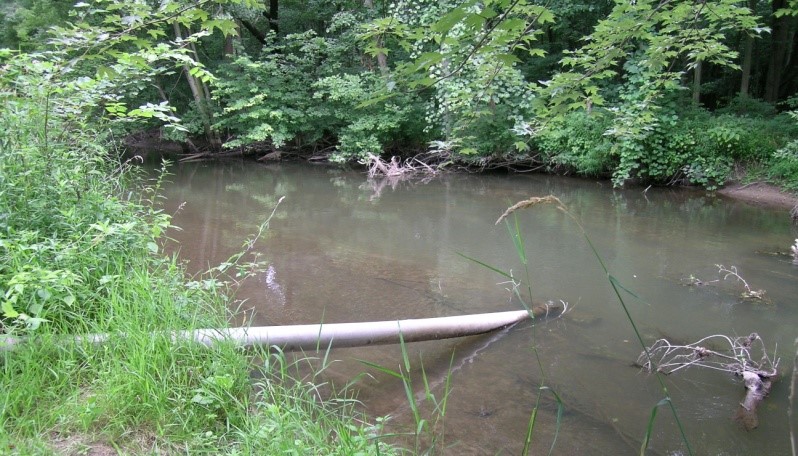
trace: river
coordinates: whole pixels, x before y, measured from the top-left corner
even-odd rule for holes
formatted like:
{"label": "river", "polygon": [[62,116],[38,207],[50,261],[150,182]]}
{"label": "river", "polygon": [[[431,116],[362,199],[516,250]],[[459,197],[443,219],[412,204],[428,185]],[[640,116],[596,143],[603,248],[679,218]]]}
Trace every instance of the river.
{"label": "river", "polygon": [[[505,278],[462,254],[523,279],[525,274],[505,224],[493,224],[509,205],[532,196],[556,195],[583,227],[613,277],[627,290],[621,293],[647,345],[662,337],[688,343],[713,334],[744,336],[756,331],[781,361],[782,376],[759,410],[760,428],[747,433],[732,419],[745,394],[741,381],[724,372],[692,368],[663,377],[695,455],[789,454],[788,396],[798,327],[798,269],[785,254],[798,235],[786,213],[709,196],[704,192],[665,188],[615,190],[606,182],[532,174],[451,174],[425,182],[368,182],[361,172],[301,164],[264,165],[251,162],[177,164],[163,189],[166,207],[181,230],[169,232],[179,243],[179,255],[194,273],[226,261],[272,212],[278,199],[284,196],[264,237],[254,246],[268,266],[238,289],[234,324],[263,325],[363,321],[444,316],[522,308]],[[530,416],[542,390],[530,453],[568,455],[636,454],[653,408],[665,395],[656,378],[632,366],[642,349],[624,311],[577,222],[552,206],[538,206],[516,212],[527,255],[533,302],[568,302],[568,312],[561,318],[524,324],[491,335],[407,345],[416,398],[424,399],[421,365],[438,402],[450,385],[444,420],[437,424],[437,449],[444,454],[520,454]],[[333,350],[330,364],[319,378],[341,387],[351,381],[364,410],[372,417],[390,416],[387,429],[392,432],[412,431],[412,415],[402,382],[367,363],[399,371],[403,354],[398,346]],[[657,413],[649,454],[687,454],[669,408],[663,405]],[[743,300],[744,285],[733,276],[724,279],[717,265],[734,268],[753,290],[766,290],[765,300]],[[559,420],[554,391],[565,407]]]}

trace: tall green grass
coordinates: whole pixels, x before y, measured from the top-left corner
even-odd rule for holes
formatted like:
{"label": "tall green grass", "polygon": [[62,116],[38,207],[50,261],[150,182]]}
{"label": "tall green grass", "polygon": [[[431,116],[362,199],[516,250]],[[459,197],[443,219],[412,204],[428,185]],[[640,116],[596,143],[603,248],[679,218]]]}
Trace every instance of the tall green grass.
{"label": "tall green grass", "polygon": [[[109,148],[108,125],[89,115],[100,94],[87,90],[74,80],[59,79],[65,75],[47,55],[29,56],[0,52],[3,75],[0,79],[0,349],[6,337],[25,337],[29,341],[12,350],[0,350],[0,454],[82,454],[93,450],[137,454],[147,453],[274,454],[286,451],[321,454],[389,454],[393,451],[378,440],[379,427],[372,426],[355,413],[351,399],[319,394],[317,387],[291,374],[285,357],[256,350],[245,353],[231,342],[222,342],[210,347],[170,338],[168,330],[222,327],[228,325],[227,297],[231,294],[220,275],[189,279],[178,260],[163,256],[163,236],[171,220],[157,205],[157,186],[145,185]],[[259,233],[234,257],[215,271],[233,275],[245,273],[251,264],[242,259]],[[93,345],[71,336],[106,332],[111,338],[101,345]]]}
{"label": "tall green grass", "polygon": [[[528,263],[516,211],[535,206],[546,204],[552,205],[565,214],[576,224],[605,275],[635,335],[651,365],[655,365],[652,360],[647,346],[644,341],[630,312],[624,297],[624,293],[639,299],[634,293],[625,287],[612,275],[595,247],[586,231],[576,216],[572,214],[560,200],[552,195],[542,197],[532,197],[509,207],[496,223],[505,222],[520,260],[523,264],[526,277],[526,282],[519,281],[509,273],[502,271],[466,256],[513,281],[516,295],[524,302],[518,290],[519,286],[525,283],[528,295],[531,296]],[[661,406],[668,405],[688,453],[692,456],[693,452],[675,405],[671,399],[668,390],[660,373],[654,369],[654,374],[660,386],[664,397],[652,407],[640,448],[640,456],[644,455],[650,443],[658,410]],[[530,418],[524,449],[525,455],[528,450],[533,432],[536,415],[540,398],[539,394],[537,403]],[[561,412],[562,402],[558,396],[554,393],[558,403],[558,429]],[[539,369],[544,372],[536,351],[534,351]],[[544,390],[545,375],[542,376],[540,391]],[[510,224],[507,220],[511,214],[515,224]]]}
{"label": "tall green grass", "polygon": [[405,398],[410,409],[414,425],[412,431],[402,434],[391,434],[385,436],[400,437],[411,437],[412,441],[411,447],[413,454],[433,454],[442,451],[446,448],[446,442],[445,423],[448,401],[451,391],[452,367],[456,354],[452,352],[440,395],[436,396],[425,369],[423,359],[419,359],[420,378],[423,394],[417,395],[416,391],[421,387],[414,385],[412,363],[404,340],[400,332],[401,363],[398,370],[391,369],[368,361],[360,360],[361,363],[382,373],[397,379],[402,383],[405,394]]}
{"label": "tall green grass", "polygon": [[[513,224],[506,217],[515,210],[513,208],[500,217],[496,224],[504,221],[513,244],[517,257],[523,268],[523,277],[519,278],[507,271],[502,270],[463,254],[459,254],[465,258],[491,270],[508,279],[513,286],[512,292],[533,320],[536,318],[532,310],[532,283],[525,243],[517,216],[513,214]],[[547,385],[547,376],[536,345],[533,343],[536,339],[536,325],[531,326],[533,344],[530,348],[536,366],[540,375],[540,379],[534,404],[527,423],[527,428],[524,436],[522,454],[526,456],[530,452],[538,416],[544,393],[549,392],[553,395],[557,405],[557,409],[555,417],[555,431],[551,439],[551,443],[548,454],[552,454],[555,448],[562,422],[562,417],[564,409],[564,404],[558,393]],[[531,203],[546,202],[544,198]]]}

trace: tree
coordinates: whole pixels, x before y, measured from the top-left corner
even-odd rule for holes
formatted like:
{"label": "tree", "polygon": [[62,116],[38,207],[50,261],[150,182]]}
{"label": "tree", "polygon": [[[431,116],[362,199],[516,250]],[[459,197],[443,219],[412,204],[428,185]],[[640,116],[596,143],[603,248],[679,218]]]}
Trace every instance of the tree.
{"label": "tree", "polygon": [[780,96],[782,83],[782,77],[788,62],[788,53],[791,48],[792,41],[790,38],[790,31],[794,21],[792,16],[787,14],[776,14],[780,11],[784,10],[787,6],[787,0],[773,0],[772,5],[773,12],[772,23],[772,32],[773,38],[771,44],[771,51],[767,71],[767,76],[764,97],[766,101],[774,102],[778,101]]}
{"label": "tree", "polygon": [[[750,92],[750,83],[752,67],[754,40],[756,35],[748,33],[744,34],[744,46],[741,73],[741,83],[739,92],[741,96],[748,96]],[[757,0],[748,0],[748,8],[753,12],[756,12]]]}

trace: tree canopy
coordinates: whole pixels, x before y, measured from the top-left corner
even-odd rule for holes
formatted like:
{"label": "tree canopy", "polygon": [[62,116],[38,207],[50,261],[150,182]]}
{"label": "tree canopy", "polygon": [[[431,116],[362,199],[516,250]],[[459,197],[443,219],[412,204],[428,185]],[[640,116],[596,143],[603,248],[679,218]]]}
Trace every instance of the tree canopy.
{"label": "tree canopy", "polygon": [[[798,159],[791,151],[796,128],[784,112],[792,109],[796,92],[796,5],[785,0],[767,2],[727,0],[623,0],[594,2],[551,0],[432,1],[428,0],[312,2],[278,1],[145,1],[95,0],[52,9],[45,0],[14,0],[0,10],[4,33],[0,44],[26,52],[59,53],[63,70],[101,85],[112,84],[120,90],[100,96],[103,117],[152,119],[174,127],[165,134],[171,139],[198,141],[211,150],[239,149],[257,152],[284,151],[342,162],[363,160],[372,153],[411,156],[422,152],[431,164],[544,167],[550,171],[612,176],[617,185],[634,178],[657,183],[692,182],[712,187],[726,180],[735,162],[760,164],[768,177],[798,177]],[[81,63],[69,64],[75,56],[57,49],[81,49]]]}

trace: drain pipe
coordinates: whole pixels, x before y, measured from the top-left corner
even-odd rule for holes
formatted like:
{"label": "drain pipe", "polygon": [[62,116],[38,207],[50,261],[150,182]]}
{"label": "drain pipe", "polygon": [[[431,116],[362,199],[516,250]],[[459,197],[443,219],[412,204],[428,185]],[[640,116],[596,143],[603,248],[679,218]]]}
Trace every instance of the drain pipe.
{"label": "drain pipe", "polygon": [[[372,322],[320,324],[203,329],[171,332],[173,340],[190,340],[209,346],[220,341],[230,340],[242,347],[261,346],[278,347],[285,351],[306,350],[391,344],[431,340],[436,340],[482,334],[509,326],[527,319],[531,314],[525,310],[457,316]],[[9,351],[24,343],[26,338],[0,337],[0,351]],[[536,306],[532,312],[535,317],[556,316],[563,310],[556,306]],[[73,337],[74,341],[100,344],[112,337],[106,333]]]}

